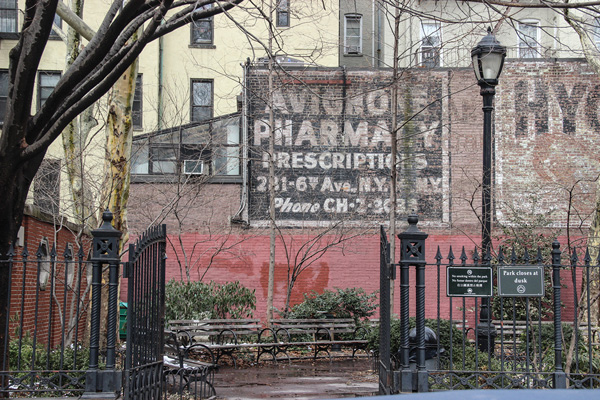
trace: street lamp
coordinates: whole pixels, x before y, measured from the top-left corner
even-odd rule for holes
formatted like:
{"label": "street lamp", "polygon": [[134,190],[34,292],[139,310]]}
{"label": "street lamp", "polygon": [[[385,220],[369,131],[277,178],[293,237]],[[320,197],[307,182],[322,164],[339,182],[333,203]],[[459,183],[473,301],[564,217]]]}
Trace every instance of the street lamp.
{"label": "street lamp", "polygon": [[[488,27],[488,33],[471,52],[473,66],[483,100],[484,123],[483,136],[483,167],[482,190],[482,250],[484,262],[489,263],[489,257],[491,238],[491,179],[493,146],[492,141],[492,121],[493,101],[495,90],[506,56],[506,48],[500,44],[492,33],[492,29]],[[482,299],[478,329],[478,343],[481,351],[486,351],[491,355],[494,351],[494,342],[497,335],[496,328],[491,322],[490,297]]]}

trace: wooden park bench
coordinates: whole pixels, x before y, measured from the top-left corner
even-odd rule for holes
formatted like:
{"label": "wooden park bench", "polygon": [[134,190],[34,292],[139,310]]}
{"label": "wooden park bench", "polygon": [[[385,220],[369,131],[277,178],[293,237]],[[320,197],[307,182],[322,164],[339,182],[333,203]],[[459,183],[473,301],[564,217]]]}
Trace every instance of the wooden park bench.
{"label": "wooden park bench", "polygon": [[334,345],[352,347],[352,357],[354,357],[357,351],[366,349],[368,342],[367,336],[368,330],[366,327],[358,326],[352,318],[333,318],[331,319],[275,319],[271,320],[271,327],[274,332],[278,342],[277,353],[283,353],[289,358],[289,349],[295,347],[311,347],[314,349],[313,356],[316,359],[319,353],[324,352],[331,358],[330,351]]}

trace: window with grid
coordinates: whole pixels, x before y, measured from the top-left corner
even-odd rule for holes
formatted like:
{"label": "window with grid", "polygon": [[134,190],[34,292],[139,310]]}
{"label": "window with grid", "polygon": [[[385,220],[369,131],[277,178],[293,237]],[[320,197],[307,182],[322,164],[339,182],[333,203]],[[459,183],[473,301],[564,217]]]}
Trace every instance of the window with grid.
{"label": "window with grid", "polygon": [[540,54],[539,48],[540,44],[539,34],[540,36],[539,27],[539,22],[532,20],[530,21],[524,21],[519,23],[518,28],[518,40],[519,58],[538,58]]}
{"label": "window with grid", "polygon": [[289,0],[278,0],[276,6],[276,27],[289,27],[290,25]]}
{"label": "window with grid", "polygon": [[61,72],[40,72],[38,76],[38,110],[44,104],[56,86],[61,76]]}
{"label": "window with grid", "polygon": [[432,68],[441,66],[441,56],[440,58],[442,37],[441,36],[441,25],[437,22],[423,22],[421,25],[421,35],[420,58],[420,62],[421,66]]}
{"label": "window with grid", "polygon": [[132,124],[134,129],[143,129],[143,122],[142,118],[143,112],[143,83],[142,74],[138,74],[136,78],[136,82],[134,95],[132,107]]}
{"label": "window with grid", "polygon": [[362,16],[358,14],[346,14],[344,21],[344,54],[362,54]]}
{"label": "window with grid", "polygon": [[0,0],[0,33],[17,33],[17,14],[18,16],[17,2],[16,0]]}
{"label": "window with grid", "polygon": [[192,80],[191,87],[191,121],[196,122],[206,120],[211,118],[213,113],[213,80]]}

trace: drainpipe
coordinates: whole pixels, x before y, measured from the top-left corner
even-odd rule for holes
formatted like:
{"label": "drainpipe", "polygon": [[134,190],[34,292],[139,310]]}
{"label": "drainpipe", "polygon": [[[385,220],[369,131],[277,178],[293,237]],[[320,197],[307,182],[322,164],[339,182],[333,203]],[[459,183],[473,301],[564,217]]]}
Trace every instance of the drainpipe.
{"label": "drainpipe", "polygon": [[375,5],[376,0],[374,0],[373,4],[374,4],[374,8],[376,9],[377,19],[377,34],[376,53],[377,51],[376,60],[376,64],[377,68],[381,68],[381,59],[382,55],[381,44],[381,15],[382,11],[381,8],[381,4],[379,4]]}
{"label": "drainpipe", "polygon": [[249,57],[243,67],[243,77],[242,100],[241,125],[240,128],[242,133],[241,144],[242,149],[240,161],[242,178],[242,186],[240,202],[240,206],[235,215],[231,218],[231,222],[236,223],[242,223],[247,224],[248,218],[242,214],[246,211],[246,205],[248,186],[248,115],[248,90],[247,77],[250,66],[250,61]]}
{"label": "drainpipe", "polygon": [[158,130],[162,130],[163,106],[163,69],[164,67],[163,62],[164,50],[163,46],[164,36],[160,36],[158,42],[159,50],[158,59],[158,97],[157,124]]}

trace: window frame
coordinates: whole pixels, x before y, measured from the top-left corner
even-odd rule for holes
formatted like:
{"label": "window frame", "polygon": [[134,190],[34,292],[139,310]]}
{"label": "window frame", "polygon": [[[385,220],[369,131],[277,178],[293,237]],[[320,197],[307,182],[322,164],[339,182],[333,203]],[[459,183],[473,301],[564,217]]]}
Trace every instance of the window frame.
{"label": "window frame", "polygon": [[[443,37],[442,32],[442,24],[438,21],[422,21],[420,27],[420,38],[418,54],[419,54],[419,66],[429,68],[435,68],[442,67],[443,63],[441,50]],[[429,44],[426,47],[425,42],[430,38],[435,38],[439,41],[437,46]],[[433,53],[435,50],[437,53],[435,58],[429,57],[425,58],[424,55],[427,51]],[[433,30],[431,34],[427,34],[425,27],[427,26],[432,26]],[[433,59],[433,62],[429,61]]]}
{"label": "window frame", "polygon": [[[541,36],[540,21],[535,19],[526,19],[518,22],[517,36],[517,40],[518,58],[541,58],[541,42],[540,44]],[[535,39],[527,34],[523,35],[521,28],[525,26],[535,27]],[[531,46],[531,44],[525,38],[531,38],[535,42],[535,46]]]}
{"label": "window frame", "polygon": [[135,89],[132,104],[132,128],[135,130],[143,130],[143,74],[137,74],[136,79]]}
{"label": "window frame", "polygon": [[[59,81],[63,74],[59,71],[49,71],[43,70],[45,71],[39,71],[37,78],[38,79],[37,84],[37,109],[40,110],[43,104],[42,101],[42,92],[43,88],[51,88],[53,89],[57,86],[42,86],[42,76],[57,76]],[[44,104],[47,99],[49,96],[44,99]]]}
{"label": "window frame", "polygon": [[[285,28],[290,27],[290,0],[277,0],[276,7],[276,27],[281,28]],[[283,18],[285,15],[285,21]]]}
{"label": "window frame", "polygon": [[[14,30],[0,30],[0,38],[13,39],[17,39],[19,31],[19,16],[18,1],[14,0],[14,7],[0,7],[0,16],[7,16],[4,18],[0,18],[0,29],[4,28],[3,27],[2,21],[13,21],[14,25]],[[14,13],[14,17],[9,17],[10,13]],[[11,0],[9,0],[3,0],[7,2]]]}
{"label": "window frame", "polygon": [[[200,122],[209,120],[213,118],[214,108],[214,79],[194,79],[196,78],[190,80],[190,122]],[[194,102],[194,85],[197,84],[206,84],[206,83],[210,84],[210,105],[196,105]],[[209,109],[209,117],[202,119],[194,119],[194,110],[198,108],[203,109]]]}
{"label": "window frame", "polygon": [[[344,15],[344,45],[343,54],[352,56],[355,55],[363,55],[363,18],[362,14],[353,13],[349,13]],[[348,24],[349,20],[357,20],[358,22],[359,33],[358,36],[348,36]],[[349,37],[358,39],[358,48],[356,52],[349,51],[350,46],[348,42]]]}

